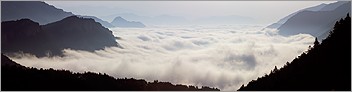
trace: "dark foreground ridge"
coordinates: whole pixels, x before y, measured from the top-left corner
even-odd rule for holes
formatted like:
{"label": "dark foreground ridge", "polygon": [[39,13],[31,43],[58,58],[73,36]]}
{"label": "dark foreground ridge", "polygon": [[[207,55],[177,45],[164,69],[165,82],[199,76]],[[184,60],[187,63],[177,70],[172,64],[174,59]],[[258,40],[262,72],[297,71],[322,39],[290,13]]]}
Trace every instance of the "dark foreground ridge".
{"label": "dark foreground ridge", "polygon": [[335,26],[327,38],[323,40],[321,44],[316,40],[313,47],[309,48],[308,51],[303,53],[292,61],[291,63],[287,62],[282,68],[278,69],[275,67],[273,71],[268,75],[266,75],[250,82],[249,82],[247,86],[242,85],[239,91],[252,90],[268,90],[295,91],[325,91],[329,90],[350,91],[351,89],[351,26],[351,19],[348,13],[347,17],[335,23]]}
{"label": "dark foreground ridge", "polygon": [[178,84],[175,85],[168,82],[159,82],[156,80],[153,82],[147,82],[142,79],[135,79],[131,78],[117,79],[106,74],[88,72],[82,73],[73,73],[69,71],[65,70],[41,69],[31,68],[25,67],[9,59],[9,58],[2,54],[1,57],[1,90],[4,91],[220,91],[216,88],[211,88],[203,85],[201,89],[196,86],[189,86]]}

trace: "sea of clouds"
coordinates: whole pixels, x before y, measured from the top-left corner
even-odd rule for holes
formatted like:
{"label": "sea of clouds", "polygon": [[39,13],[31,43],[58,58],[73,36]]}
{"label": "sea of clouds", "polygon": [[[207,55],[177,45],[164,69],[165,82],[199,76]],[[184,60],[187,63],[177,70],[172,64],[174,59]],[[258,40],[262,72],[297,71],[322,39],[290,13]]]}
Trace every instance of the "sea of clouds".
{"label": "sea of clouds", "polygon": [[149,81],[157,80],[170,82],[176,84],[181,84],[216,87],[226,91],[230,91],[237,90],[242,84],[246,84],[252,80],[269,73],[275,66],[282,67],[286,62],[290,62],[296,57],[308,49],[308,46],[313,44],[314,39],[311,35],[305,34],[301,34],[288,37],[284,37],[276,34],[277,30],[261,29],[265,27],[261,25],[223,25],[219,26],[172,26],[167,27],[163,26],[157,26],[145,28],[117,28],[111,29],[116,37],[121,37],[118,41],[123,48],[111,47],[104,50],[99,50],[94,52],[80,51],[68,49],[64,50],[65,57],[47,57],[39,58],[24,54],[16,57],[10,57],[20,64],[30,67],[44,68],[65,69],[77,72],[89,71],[106,73],[117,78],[130,78],[145,79]]}

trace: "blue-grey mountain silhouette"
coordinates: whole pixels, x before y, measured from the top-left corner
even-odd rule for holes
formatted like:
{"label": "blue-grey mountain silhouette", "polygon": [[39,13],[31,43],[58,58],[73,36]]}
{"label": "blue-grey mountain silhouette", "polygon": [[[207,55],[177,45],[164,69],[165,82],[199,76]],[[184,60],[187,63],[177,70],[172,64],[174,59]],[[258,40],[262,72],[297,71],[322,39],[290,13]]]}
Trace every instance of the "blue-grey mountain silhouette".
{"label": "blue-grey mountain silhouette", "polygon": [[66,17],[74,15],[70,12],[63,11],[62,9],[55,8],[54,6],[44,3],[46,2],[38,1],[1,1],[1,21],[19,20],[20,19],[27,18],[39,23],[41,25],[47,24],[53,22],[58,21]]}
{"label": "blue-grey mountain silhouette", "polygon": [[1,23],[2,28],[1,29],[2,34],[1,35],[2,48],[1,49],[4,54],[18,52],[30,53],[35,55],[39,57],[45,56],[62,55],[62,50],[67,49],[82,50],[91,51],[103,49],[106,47],[119,46],[114,36],[110,30],[104,27],[99,23],[94,21],[93,19],[87,18],[80,18],[76,16],[70,16],[59,21],[45,25],[41,25],[29,19],[24,19],[13,21],[6,21]]}
{"label": "blue-grey mountain silhouette", "polygon": [[185,18],[180,16],[168,15],[149,16],[143,16],[131,13],[120,13],[118,14],[114,14],[106,16],[101,17],[106,20],[112,20],[116,18],[116,16],[119,16],[130,21],[141,21],[144,23],[142,24],[153,25],[189,25],[190,23],[190,21]]}
{"label": "blue-grey mountain silhouette", "polygon": [[123,18],[118,16],[119,17],[117,17],[110,23],[116,27],[123,27],[138,28],[142,28],[146,26],[143,24],[144,23],[133,21],[128,21]]}
{"label": "blue-grey mountain silhouette", "polygon": [[277,29],[278,28],[283,24],[290,18],[300,12],[305,11],[321,11],[319,10],[324,11],[330,11],[328,10],[332,11],[331,10],[336,8],[331,8],[329,7],[335,6],[335,7],[344,3],[332,4],[330,4],[331,5],[327,6],[328,4],[322,3],[324,4],[322,4],[315,6],[303,9],[288,15],[288,16],[285,17],[279,20],[279,21],[268,26],[265,28],[273,28]]}
{"label": "blue-grey mountain silhouette", "polygon": [[108,22],[101,19],[97,17],[93,16],[78,16],[80,17],[87,18],[91,18],[95,20],[95,21],[100,23],[101,24],[105,27],[108,28],[112,28],[116,26],[114,26]]}
{"label": "blue-grey mountain silhouette", "polygon": [[320,4],[320,5],[304,9],[297,12],[291,14],[278,21],[278,22],[268,26],[267,28],[276,28],[279,30],[279,34],[281,35],[288,36],[297,34],[302,33],[309,34],[313,36],[318,37],[320,41],[321,40],[327,37],[329,31],[334,25],[335,21],[336,21],[345,16],[345,14],[350,13],[351,9],[351,5],[350,1],[339,1],[334,3],[328,4]]}

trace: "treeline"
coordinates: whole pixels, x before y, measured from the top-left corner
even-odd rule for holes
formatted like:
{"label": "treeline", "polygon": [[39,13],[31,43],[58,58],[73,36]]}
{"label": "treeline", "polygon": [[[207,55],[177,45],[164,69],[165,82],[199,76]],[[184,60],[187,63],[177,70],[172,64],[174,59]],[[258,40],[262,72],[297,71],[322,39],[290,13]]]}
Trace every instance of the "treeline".
{"label": "treeline", "polygon": [[1,90],[4,91],[162,91],[219,91],[219,88],[212,88],[205,86],[203,86],[200,88],[196,86],[188,86],[179,84],[175,85],[168,82],[159,82],[156,80],[153,82],[147,82],[141,79],[126,78],[120,79],[116,79],[113,77],[106,74],[98,73],[87,72],[83,73],[75,73],[65,70],[43,69],[31,68],[25,67],[14,62],[4,55],[1,55]]}
{"label": "treeline", "polygon": [[328,90],[351,91],[351,19],[348,13],[345,18],[340,20],[336,22],[334,27],[327,38],[323,40],[321,44],[316,40],[314,43],[314,46],[310,47],[307,51],[303,53],[292,61],[291,63],[287,62],[283,67],[279,69],[275,66],[274,70],[272,70],[270,74],[251,81],[246,86],[242,85],[238,91],[253,90],[279,90],[283,91],[287,90],[294,91],[302,90],[307,91],[324,91]]}

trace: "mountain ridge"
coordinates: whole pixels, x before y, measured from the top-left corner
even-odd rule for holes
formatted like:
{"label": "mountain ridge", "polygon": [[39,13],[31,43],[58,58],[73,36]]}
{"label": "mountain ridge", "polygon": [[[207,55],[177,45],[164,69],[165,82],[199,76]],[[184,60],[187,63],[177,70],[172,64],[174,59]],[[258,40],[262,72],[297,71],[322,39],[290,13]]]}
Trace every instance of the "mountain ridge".
{"label": "mountain ridge", "polygon": [[350,3],[347,1],[340,1],[336,2],[327,4],[323,3],[319,5],[306,8],[305,8],[301,10],[299,10],[288,15],[278,21],[277,22],[270,25],[265,28],[271,28],[276,29],[278,28],[283,24],[290,18],[298,13],[299,13],[303,11],[333,11],[331,10],[336,9],[337,6],[339,6],[344,3]]}
{"label": "mountain ridge", "polygon": [[351,19],[348,13],[345,18],[335,22],[335,26],[334,26],[332,31],[330,31],[328,37],[320,43],[317,38],[315,39],[314,46],[310,46],[308,50],[290,62],[287,62],[283,67],[278,70],[276,66],[270,73],[251,81],[246,86],[242,85],[237,91],[246,91],[253,90],[260,91],[258,90],[272,91],[276,90],[285,91],[325,91],[330,90],[347,91],[351,90],[351,48]]}
{"label": "mountain ridge", "polygon": [[120,27],[133,28],[142,28],[146,27],[143,23],[134,21],[128,21],[125,19],[119,16],[118,17],[114,17],[116,18],[110,23],[116,27]]}
{"label": "mountain ridge", "polygon": [[120,47],[117,42],[116,39],[110,30],[104,27],[99,23],[94,21],[93,19],[87,18],[80,18],[76,16],[70,16],[59,21],[47,24],[48,25],[38,25],[40,24],[35,22],[28,19],[24,19],[13,21],[6,21],[1,23],[2,27],[2,46],[1,50],[6,54],[16,53],[20,52],[33,54],[39,57],[50,56],[63,55],[62,50],[65,49],[83,50],[87,51],[91,51],[103,49],[106,47]]}
{"label": "mountain ridge", "polygon": [[345,16],[344,14],[349,13],[350,13],[351,9],[351,2],[349,1],[338,1],[333,3],[325,4],[325,3],[315,6],[306,8],[290,14],[287,16],[281,19],[277,22],[269,25],[265,28],[273,29],[277,29],[279,35],[288,36],[295,35],[301,33],[305,34],[309,34],[313,36],[318,37],[318,40],[321,41],[327,37],[328,35],[329,30],[334,26],[334,22]]}
{"label": "mountain ridge", "polygon": [[1,21],[6,21],[17,20],[25,18],[27,18],[39,23],[41,25],[47,24],[53,22],[58,21],[66,17],[74,15],[72,12],[67,12],[61,9],[59,9],[54,6],[53,6],[41,1],[1,1]]}
{"label": "mountain ridge", "polygon": [[[317,37],[330,30],[334,25],[335,21],[336,21],[344,17],[345,16],[344,14],[350,13],[350,8],[351,8],[350,4],[352,3],[348,2],[340,2],[342,1],[331,4],[331,5],[335,5],[337,3],[344,3],[342,4],[333,10],[329,11],[302,11],[296,14],[290,18],[282,25],[278,28],[279,32],[278,32],[280,35],[287,36],[303,33],[309,34],[313,36]],[[320,36],[322,37],[318,38],[320,40],[327,38],[325,37]],[[328,7],[330,5],[328,5],[324,7]]]}
{"label": "mountain ridge", "polygon": [[79,73],[74,73],[70,71],[66,70],[55,70],[51,68],[47,69],[39,68],[41,69],[26,67],[16,63],[1,53],[1,64],[2,82],[1,90],[6,91],[221,91],[217,88],[212,88],[205,86],[203,86],[200,88],[197,86],[177,84],[172,84],[168,82],[160,82],[156,80],[152,82],[148,82],[142,79],[126,78],[115,78],[106,74],[89,72]]}
{"label": "mountain ridge", "polygon": [[93,19],[97,22],[98,22],[103,25],[103,26],[107,28],[111,28],[115,27],[115,26],[106,21],[94,16],[93,16],[79,15],[78,17],[88,18],[92,18]]}

